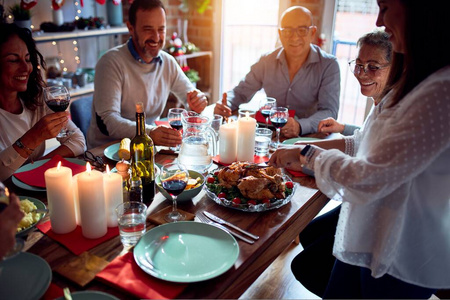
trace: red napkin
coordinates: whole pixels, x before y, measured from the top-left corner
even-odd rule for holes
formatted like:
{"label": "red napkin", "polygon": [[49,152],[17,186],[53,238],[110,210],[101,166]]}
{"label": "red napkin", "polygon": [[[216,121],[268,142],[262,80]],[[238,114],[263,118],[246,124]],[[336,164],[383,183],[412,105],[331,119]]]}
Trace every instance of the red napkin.
{"label": "red napkin", "polygon": [[84,252],[93,248],[98,245],[119,235],[119,231],[118,227],[108,228],[107,233],[103,237],[96,239],[91,239],[85,238],[82,234],[82,229],[79,225],[72,232],[65,234],[58,234],[54,233],[51,229],[51,224],[49,220],[36,226],[40,231],[48,236],[54,240],[60,243],[66,247],[70,251],[76,255],[79,255]]}
{"label": "red napkin", "polygon": [[171,127],[168,121],[155,121],[155,123],[157,126],[164,125],[168,127]]}
{"label": "red napkin", "polygon": [[301,177],[308,176],[308,175],[300,171],[291,170],[289,169],[285,169],[286,171],[295,177]]}
{"label": "red napkin", "polygon": [[[257,121],[257,122],[261,123],[265,123],[266,121],[266,120],[263,115],[262,115],[260,111],[257,111],[255,118]],[[289,116],[290,117],[294,117],[295,115],[295,110],[288,110]],[[270,126],[271,122],[269,117],[268,123]]]}
{"label": "red napkin", "polygon": [[45,293],[42,297],[42,300],[53,300],[62,297],[64,297],[64,293],[62,288],[53,283],[51,283],[49,287]]}
{"label": "red napkin", "polygon": [[61,165],[72,169],[72,175],[75,175],[86,170],[86,166],[70,162],[65,159],[59,155],[55,155],[52,159],[40,166],[31,170],[18,173],[14,173],[13,177],[14,176],[19,180],[31,186],[39,187],[44,188],[46,187],[44,174],[47,169],[56,167],[59,161],[61,161]]}
{"label": "red napkin", "polygon": [[[264,157],[260,156],[254,155],[254,163],[261,163],[269,161],[269,157],[265,156]],[[213,157],[213,161],[217,164],[219,164],[224,166],[228,166],[231,164],[225,164],[227,163],[220,162],[220,155],[217,155]]]}
{"label": "red napkin", "polygon": [[136,263],[131,252],[129,252],[124,255],[116,258],[107,266],[102,271],[96,275],[96,278],[114,287],[118,287],[140,298],[149,299],[172,299],[178,296],[187,286],[187,284],[175,283],[167,282],[153,277],[144,272]]}

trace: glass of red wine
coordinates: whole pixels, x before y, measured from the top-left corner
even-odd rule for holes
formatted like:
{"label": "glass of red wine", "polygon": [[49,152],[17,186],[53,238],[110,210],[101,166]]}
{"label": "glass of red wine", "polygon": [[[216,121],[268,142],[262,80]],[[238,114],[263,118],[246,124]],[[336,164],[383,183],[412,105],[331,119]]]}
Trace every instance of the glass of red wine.
{"label": "glass of red wine", "polygon": [[177,210],[177,196],[181,194],[184,190],[186,188],[189,177],[189,173],[187,169],[184,165],[174,162],[176,163],[165,164],[161,169],[160,174],[160,178],[162,186],[172,198],[173,202],[173,206],[172,211],[165,216],[165,220],[168,222],[175,222],[180,221],[185,219],[185,216]]}
{"label": "glass of red wine", "polygon": [[[43,89],[44,94],[44,98],[45,102],[50,109],[55,112],[61,112],[65,111],[68,107],[70,103],[70,94],[66,87],[61,85],[46,87]],[[69,136],[72,132],[63,127],[56,137],[60,138]]]}
{"label": "glass of red wine", "polygon": [[261,113],[265,119],[266,128],[268,128],[268,121],[270,116],[270,112],[273,107],[276,107],[276,99],[271,97],[267,97],[262,99],[261,99],[259,103],[259,109]]}
{"label": "glass of red wine", "polygon": [[274,149],[277,149],[279,145],[280,129],[285,126],[287,122],[289,117],[288,108],[284,107],[273,107],[270,112],[270,120],[272,124],[276,129],[277,136],[277,140],[273,146]]}
{"label": "glass of red wine", "polygon": [[[182,129],[182,116],[186,111],[185,109],[179,108],[170,108],[168,112],[168,121],[171,127],[179,131]],[[179,151],[180,149],[180,145],[177,145],[177,147],[170,148],[174,151]]]}

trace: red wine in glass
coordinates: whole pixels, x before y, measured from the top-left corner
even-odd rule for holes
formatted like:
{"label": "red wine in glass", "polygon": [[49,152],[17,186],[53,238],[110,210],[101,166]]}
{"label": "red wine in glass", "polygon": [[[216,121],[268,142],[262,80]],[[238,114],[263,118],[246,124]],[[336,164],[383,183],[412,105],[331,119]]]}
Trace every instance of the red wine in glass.
{"label": "red wine in glass", "polygon": [[[44,99],[46,104],[52,111],[57,112],[61,112],[65,111],[68,107],[70,103],[70,96],[69,92],[65,86],[51,86],[49,87],[45,87],[43,91],[44,93]],[[64,126],[56,137],[60,138],[69,136],[72,132],[68,131]]]}
{"label": "red wine in glass", "polygon": [[267,97],[263,99],[262,98],[259,104],[260,108],[260,111],[265,120],[266,128],[268,128],[268,119],[270,116],[270,112],[272,108],[276,106],[276,99],[271,97]]}
{"label": "red wine in glass", "polygon": [[187,185],[187,182],[182,180],[167,180],[162,183],[163,188],[172,196],[177,196],[181,194],[183,192]]}
{"label": "red wine in glass", "polygon": [[278,148],[279,144],[280,128],[284,127],[287,123],[289,116],[288,109],[285,107],[273,107],[270,114],[270,118],[272,125],[276,128],[277,138],[277,142],[272,146],[276,149]]}
{"label": "red wine in glass", "polygon": [[182,124],[181,120],[172,120],[174,121],[170,121],[169,123],[171,127],[177,130],[181,130],[182,128]]}

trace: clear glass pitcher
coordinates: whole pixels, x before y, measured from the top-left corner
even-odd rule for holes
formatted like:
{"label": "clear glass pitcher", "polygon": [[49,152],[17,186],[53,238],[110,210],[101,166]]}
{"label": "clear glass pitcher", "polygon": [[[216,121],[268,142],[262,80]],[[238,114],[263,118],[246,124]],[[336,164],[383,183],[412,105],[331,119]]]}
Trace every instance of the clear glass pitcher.
{"label": "clear glass pitcher", "polygon": [[183,131],[182,138],[182,142],[178,158],[178,162],[186,166],[190,170],[194,170],[201,173],[205,173],[212,164],[212,158],[216,155],[217,149],[217,139],[215,131],[211,127],[211,122],[210,118],[196,114],[192,112],[187,112],[182,118]]}

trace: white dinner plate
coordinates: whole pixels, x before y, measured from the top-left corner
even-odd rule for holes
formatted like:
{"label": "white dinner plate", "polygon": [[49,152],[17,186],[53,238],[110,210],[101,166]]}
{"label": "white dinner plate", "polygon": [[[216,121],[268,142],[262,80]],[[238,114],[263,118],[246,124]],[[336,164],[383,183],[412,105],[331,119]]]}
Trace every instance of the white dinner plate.
{"label": "white dinner plate", "polygon": [[[31,186],[17,179],[13,174],[12,178],[12,182],[18,187],[26,190],[35,191],[46,191],[46,189],[44,188],[39,187]],[[49,161],[49,159],[46,159],[42,160],[36,161],[32,164],[30,163],[23,166],[18,169],[15,173],[18,173],[35,169],[35,168],[39,167],[45,163]],[[74,158],[63,158],[70,162],[75,163],[79,165],[84,165],[87,163],[83,160],[82,160]]]}
{"label": "white dinner plate", "polygon": [[13,257],[0,262],[0,299],[38,300],[42,297],[48,288],[52,279],[52,271],[48,263],[43,259],[37,255],[25,252],[23,252]]}
{"label": "white dinner plate", "polygon": [[139,267],[148,274],[160,279],[173,282],[181,282],[186,283],[204,281],[221,275],[232,267],[236,261],[239,255],[239,246],[235,239],[228,233],[214,226],[202,223],[190,221],[184,221],[161,225],[152,229],[148,233],[144,234],[134,249],[134,258]]}

